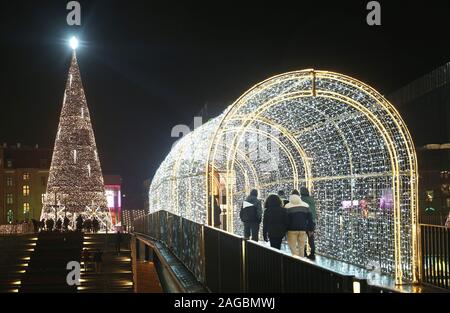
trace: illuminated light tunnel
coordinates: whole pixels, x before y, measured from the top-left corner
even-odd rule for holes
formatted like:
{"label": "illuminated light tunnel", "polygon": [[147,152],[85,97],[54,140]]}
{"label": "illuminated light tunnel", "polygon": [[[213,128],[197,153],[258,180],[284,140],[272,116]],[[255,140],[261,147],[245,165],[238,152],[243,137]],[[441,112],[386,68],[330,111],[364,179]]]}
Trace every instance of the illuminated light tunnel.
{"label": "illuminated light tunnel", "polygon": [[417,235],[418,175],[415,149],[406,125],[394,107],[374,89],[356,79],[337,73],[308,69],[274,76],[256,85],[242,95],[219,116],[209,121],[178,141],[156,172],[149,190],[150,213],[159,210],[167,210],[190,220],[210,225],[214,211],[213,201],[216,196],[222,208],[222,229],[242,236],[243,226],[238,216],[243,198],[254,188],[258,190],[262,199],[282,189],[287,193],[302,186],[308,187],[316,201],[317,212],[316,243],[318,254],[367,268],[377,268],[381,272],[395,276],[396,283],[417,282],[419,278]]}

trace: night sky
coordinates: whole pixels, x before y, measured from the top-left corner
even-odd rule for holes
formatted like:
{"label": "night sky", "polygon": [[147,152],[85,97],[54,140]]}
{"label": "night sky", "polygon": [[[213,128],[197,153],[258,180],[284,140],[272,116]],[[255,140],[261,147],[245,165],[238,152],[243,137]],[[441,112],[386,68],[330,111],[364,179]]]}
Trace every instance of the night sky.
{"label": "night sky", "polygon": [[253,85],[275,74],[308,68],[337,71],[364,81],[386,95],[450,60],[449,19],[450,1],[423,1],[421,5],[406,1],[380,1],[382,26],[367,26],[366,21],[366,1],[271,1],[270,5],[259,1],[210,1],[205,3],[186,1],[80,1],[82,8],[82,27],[66,25],[66,1],[11,1],[1,1],[1,85],[0,142],[53,147],[71,53],[67,40],[74,34],[82,41],[77,54],[104,174],[120,174],[123,178],[125,193],[139,193],[143,180],[152,176],[176,139],[170,137],[171,128],[177,124],[192,124],[193,118],[206,103],[211,114],[216,115]]}

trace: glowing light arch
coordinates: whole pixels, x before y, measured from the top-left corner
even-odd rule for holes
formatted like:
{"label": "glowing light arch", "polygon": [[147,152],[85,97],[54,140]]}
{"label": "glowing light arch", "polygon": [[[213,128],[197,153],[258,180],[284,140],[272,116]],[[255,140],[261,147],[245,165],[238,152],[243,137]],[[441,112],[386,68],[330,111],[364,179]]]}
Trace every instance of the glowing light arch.
{"label": "glowing light arch", "polygon": [[211,120],[184,138],[173,148],[156,173],[149,190],[150,212],[166,209],[201,223],[209,223],[214,212],[213,197],[219,195],[226,213],[223,217],[227,231],[242,234],[242,227],[238,214],[244,191],[254,188],[258,189],[262,197],[281,189],[288,192],[300,186],[308,186],[316,200],[318,213],[316,236],[318,253],[365,267],[377,267],[380,271],[395,275],[397,284],[403,281],[418,281],[419,267],[416,230],[417,224],[417,163],[415,150],[407,127],[394,107],[374,89],[355,79],[337,73],[308,69],[274,76],[254,86],[228,107],[222,115]]}

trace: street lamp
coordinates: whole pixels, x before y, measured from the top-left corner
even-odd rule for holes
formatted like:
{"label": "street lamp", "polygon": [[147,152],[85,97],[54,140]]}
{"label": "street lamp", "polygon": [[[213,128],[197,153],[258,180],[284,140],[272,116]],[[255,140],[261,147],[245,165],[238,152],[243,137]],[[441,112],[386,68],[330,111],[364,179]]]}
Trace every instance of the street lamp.
{"label": "street lamp", "polygon": [[72,49],[75,50],[76,50],[79,44],[78,40],[74,35],[69,41],[69,43]]}

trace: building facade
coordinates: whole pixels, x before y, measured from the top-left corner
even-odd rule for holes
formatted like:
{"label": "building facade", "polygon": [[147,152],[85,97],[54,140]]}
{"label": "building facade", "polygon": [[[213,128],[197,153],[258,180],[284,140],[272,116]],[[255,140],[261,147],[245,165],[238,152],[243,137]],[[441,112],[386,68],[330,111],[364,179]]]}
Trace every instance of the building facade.
{"label": "building facade", "polygon": [[[47,183],[52,155],[52,150],[47,148],[41,148],[37,145],[33,147],[27,146],[23,146],[19,143],[15,145],[7,145],[5,142],[0,148],[0,225],[34,219],[39,220],[42,210],[44,196],[46,192]],[[104,175],[105,191],[109,210],[113,219],[113,226],[121,221],[121,184],[122,178],[118,175]]]}
{"label": "building facade", "polygon": [[115,225],[119,224],[122,220],[121,208],[122,206],[121,201],[122,203],[121,196],[122,198],[121,191],[122,178],[118,175],[104,175],[103,178],[104,178],[105,190],[107,201],[107,205],[111,214],[112,224]]}
{"label": "building facade", "polygon": [[45,194],[48,177],[51,158],[51,149],[41,148],[37,145],[33,147],[23,146],[19,143],[16,145],[9,146],[4,143],[0,148],[0,224],[5,224],[40,218],[43,202],[43,195]]}
{"label": "building facade", "polygon": [[396,91],[388,97],[397,107],[411,131],[411,135],[417,150],[419,175],[419,210],[421,222],[429,224],[438,224],[443,225],[450,209],[450,61]]}

